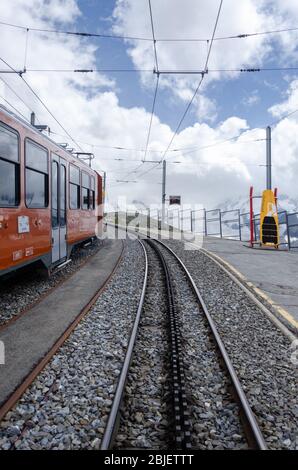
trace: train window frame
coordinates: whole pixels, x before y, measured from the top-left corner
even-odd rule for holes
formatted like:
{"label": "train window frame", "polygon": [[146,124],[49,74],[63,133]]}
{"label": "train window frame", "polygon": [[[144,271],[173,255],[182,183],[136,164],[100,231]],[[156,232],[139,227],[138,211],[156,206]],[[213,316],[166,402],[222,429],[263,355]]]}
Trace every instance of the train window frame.
{"label": "train window frame", "polygon": [[[52,159],[51,164],[51,225],[52,229],[54,229],[59,228],[60,222],[59,223],[60,218],[59,203],[59,164],[56,160]],[[53,175],[54,173],[53,168],[56,167],[57,172],[57,176],[55,188],[53,185],[54,180]],[[53,201],[54,203],[54,196],[55,194],[56,203],[55,208],[53,203]],[[54,216],[54,212],[55,210],[55,214]]]}
{"label": "train window frame", "polygon": [[[66,227],[67,225],[67,169],[66,162],[64,163],[60,163],[60,184],[59,205],[59,211],[60,227]],[[64,194],[63,208],[62,205],[62,188],[63,186]],[[62,187],[62,175],[64,172],[64,183]]]}
{"label": "train window frame", "polygon": [[95,208],[95,177],[94,175],[90,175],[90,183],[89,200],[89,209],[93,210],[94,212]]}
{"label": "train window frame", "polygon": [[[83,170],[81,172],[81,208],[82,210],[89,211],[90,209],[90,187],[91,175],[87,172]],[[84,189],[87,190],[87,206],[85,209],[84,204],[84,200],[83,191]],[[88,187],[84,186],[83,183],[83,176],[87,176],[88,178]]]}
{"label": "train window frame", "polygon": [[[49,149],[40,144],[29,137],[25,137],[24,142],[24,201],[26,208],[31,209],[44,210],[48,210],[49,206],[49,168]],[[26,171],[27,169],[34,172],[45,176],[45,205],[41,207],[37,206],[27,205],[27,180]],[[27,162],[26,155],[27,154],[26,149],[27,141],[35,146],[40,148],[46,152],[47,158],[47,173],[45,173],[32,167],[27,166]]]}
{"label": "train window frame", "polygon": [[[81,171],[80,167],[72,163],[69,163],[69,176],[68,180],[69,186],[69,201],[68,205],[70,210],[80,210],[81,208]],[[71,185],[76,186],[77,190],[77,198],[78,206],[75,208],[71,206]],[[71,177],[71,167],[72,167],[76,168],[79,172],[79,184],[72,182]]]}
{"label": "train window frame", "polygon": [[13,209],[20,206],[21,200],[21,139],[20,134],[18,130],[8,125],[4,122],[0,120],[0,126],[7,129],[10,132],[16,135],[17,139],[17,153],[18,159],[17,161],[10,159],[4,157],[0,155],[0,160],[8,163],[14,166],[15,170],[15,204],[8,204],[10,205],[0,203],[1,208]]}

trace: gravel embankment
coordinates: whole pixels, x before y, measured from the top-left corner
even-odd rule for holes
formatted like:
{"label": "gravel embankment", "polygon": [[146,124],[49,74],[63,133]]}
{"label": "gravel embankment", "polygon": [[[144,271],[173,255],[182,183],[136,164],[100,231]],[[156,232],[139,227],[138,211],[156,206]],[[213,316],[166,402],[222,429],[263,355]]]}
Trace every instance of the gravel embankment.
{"label": "gravel embankment", "polygon": [[5,280],[1,278],[0,287],[0,326],[5,324],[13,318],[18,316],[23,310],[29,307],[43,295],[51,289],[63,281],[78,269],[89,257],[94,255],[99,250],[102,245],[103,241],[97,240],[91,245],[87,247],[78,248],[74,251],[71,262],[66,267],[52,275],[49,279],[46,279],[31,266],[21,269]]}
{"label": "gravel embankment", "polygon": [[291,362],[291,343],[283,334],[265,315],[231,278],[210,259],[200,251],[192,251],[184,250],[182,242],[176,241],[165,242],[180,256],[192,275],[199,289],[223,339],[227,350],[246,393],[250,404],[256,416],[269,448],[274,449],[298,449],[298,383],[297,366]]}
{"label": "gravel embankment", "polygon": [[220,358],[208,324],[185,274],[179,264],[166,249],[159,247],[168,263],[174,284],[175,298],[178,304],[182,342],[182,348],[186,379],[186,391],[190,406],[190,413],[192,444],[193,448],[201,450],[222,449],[247,449],[246,439],[243,433],[243,428],[239,418],[239,407],[231,395],[231,385],[227,374],[220,362]]}
{"label": "gravel embankment", "polygon": [[169,448],[170,441],[168,432],[169,426],[169,408],[171,404],[170,385],[170,360],[169,331],[164,274],[158,258],[153,249],[146,244],[149,264],[147,289],[139,326],[139,331],[135,345],[133,358],[128,377],[125,396],[119,430],[116,441],[116,448],[128,448],[135,447],[140,448],[163,449]]}
{"label": "gravel embankment", "polygon": [[98,449],[104,430],[127,345],[131,328],[137,308],[142,287],[144,272],[144,256],[138,241],[128,241],[125,250],[122,261],[110,282],[88,314],[76,328],[69,338],[15,406],[0,424],[0,449]]}

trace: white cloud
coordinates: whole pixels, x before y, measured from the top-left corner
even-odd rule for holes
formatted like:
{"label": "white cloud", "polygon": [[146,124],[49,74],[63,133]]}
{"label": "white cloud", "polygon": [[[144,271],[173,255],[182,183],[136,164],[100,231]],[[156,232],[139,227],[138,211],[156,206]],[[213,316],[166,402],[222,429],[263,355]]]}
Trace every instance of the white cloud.
{"label": "white cloud", "polygon": [[260,97],[258,93],[258,90],[254,90],[251,94],[252,95],[246,96],[244,97],[241,102],[246,106],[250,107],[256,104],[260,101]]}
{"label": "white cloud", "polygon": [[[290,113],[293,111],[298,110],[298,79],[295,79],[290,83],[286,93],[286,100],[269,108],[269,112],[276,118],[280,118],[288,113]],[[293,119],[297,119],[298,115],[293,114]]]}
{"label": "white cloud", "polygon": [[[216,105],[208,95],[206,87],[194,108],[199,121],[184,129],[177,135],[172,149],[183,148],[186,150],[168,153],[168,180],[167,193],[181,194],[184,201],[201,202],[207,207],[211,207],[224,199],[247,194],[249,185],[253,183],[257,191],[263,188],[265,181],[265,168],[258,165],[265,163],[265,142],[254,141],[265,137],[264,129],[251,129],[246,121],[237,116],[231,116],[216,126],[211,123],[216,111]],[[112,187],[112,180],[123,177],[139,163],[132,160],[143,157],[143,152],[132,151],[128,152],[113,151],[105,147],[119,146],[135,149],[143,149],[146,142],[150,113],[141,107],[128,108],[120,105],[114,82],[104,75],[99,75],[27,73],[25,77],[76,140],[95,143],[103,148],[93,147],[96,156],[95,167],[108,170],[108,185]],[[88,68],[96,64],[95,52],[100,57],[101,51],[88,41],[81,38],[30,33],[27,66],[34,68],[71,68],[75,65]],[[198,10],[190,0],[182,2],[171,0],[171,16],[168,0],[161,2],[153,1],[153,10],[156,20],[156,36],[210,35],[218,2],[207,2]],[[0,19],[13,23],[18,11],[18,23],[38,27],[61,26],[73,22],[80,13],[74,1],[60,1],[32,0],[29,8],[27,0],[8,0],[0,2]],[[297,196],[297,184],[295,179],[298,169],[297,163],[298,147],[296,140],[298,125],[295,115],[279,124],[273,131],[273,176],[281,191],[286,192],[291,196]],[[264,3],[251,0],[237,2],[226,0],[218,32],[220,35],[261,29],[269,26],[273,21],[259,10]],[[233,65],[262,59],[269,49],[269,44],[263,39],[253,39],[246,42],[233,42],[233,49],[227,41],[224,46],[215,45],[210,67]],[[151,36],[147,2],[130,0],[118,3],[114,14],[118,32]],[[111,200],[120,194],[128,195],[129,200],[138,199],[147,202],[160,202],[161,170],[157,169],[141,177],[139,184],[115,186],[109,190]],[[1,27],[0,56],[17,68],[22,68],[24,59],[24,32]],[[188,66],[198,66],[204,57],[202,44],[191,47],[181,46],[177,55],[171,45],[162,45],[159,54],[164,64],[173,68],[181,66],[181,59]],[[51,128],[60,133],[64,133],[31,94],[18,76],[4,75],[5,79],[36,112],[42,123],[49,123]],[[161,150],[166,148],[172,136],[172,129],[154,115],[149,150]],[[285,100],[271,108],[272,115],[278,117],[298,106],[298,80],[291,83]],[[130,45],[130,53],[137,67],[152,67],[152,44]],[[187,100],[192,93],[193,80],[183,78],[185,82],[173,78],[162,86],[172,85],[175,96],[179,95],[180,99]],[[1,82],[1,94],[22,112],[29,116],[28,110]],[[130,165],[111,159],[119,157],[131,159]],[[162,155],[149,152],[147,159],[157,158]],[[212,145],[232,137],[236,139],[220,145]],[[140,170],[145,171],[150,165],[145,163]],[[138,179],[140,171],[129,176]],[[87,152],[93,149],[88,145],[83,145]],[[183,163],[171,164],[175,160]]]}
{"label": "white cloud", "polygon": [[[212,33],[219,2],[201,2],[199,8],[196,0],[165,0],[161,1],[152,1],[152,8],[156,39],[175,38],[210,38]],[[218,25],[216,36],[236,35],[244,32],[268,30],[274,26],[275,22],[273,17],[265,13],[264,8],[268,2],[263,2],[252,0],[244,0],[238,1],[226,0],[223,5]],[[248,39],[236,40],[214,41],[209,63],[209,69],[232,69],[250,65],[260,65],[271,49],[267,36],[256,36]],[[207,42],[157,42],[157,55],[160,70],[203,70],[207,53]],[[147,0],[118,0],[113,15],[115,22],[114,31],[123,35],[152,37],[149,12]],[[128,52],[137,68],[142,69],[152,69],[154,65],[154,57],[152,43],[137,41],[128,41]],[[163,82],[163,86],[169,86],[180,98],[188,100],[188,90],[193,90],[198,81],[198,77],[188,76],[168,76]],[[223,73],[218,72],[208,75],[208,83],[226,77],[234,77],[238,75],[230,72]],[[144,83],[148,82],[148,75],[143,74]]]}

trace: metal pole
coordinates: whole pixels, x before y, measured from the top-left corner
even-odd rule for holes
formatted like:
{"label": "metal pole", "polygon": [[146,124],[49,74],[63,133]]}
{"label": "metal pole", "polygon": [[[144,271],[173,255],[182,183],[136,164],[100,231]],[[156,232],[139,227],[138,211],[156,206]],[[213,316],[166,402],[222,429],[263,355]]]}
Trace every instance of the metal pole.
{"label": "metal pole", "polygon": [[272,175],[271,156],[271,127],[267,125],[266,132],[266,171],[267,169],[266,176],[266,188],[268,189],[272,189]]}
{"label": "metal pole", "polygon": [[219,220],[220,234],[220,238],[224,237],[223,236],[222,229],[222,220],[221,211],[219,208]]}
{"label": "metal pole", "polygon": [[162,218],[161,216],[162,227],[165,223],[165,211],[166,193],[166,160],[163,160],[163,164],[162,179]]}
{"label": "metal pole", "polygon": [[238,215],[239,231],[239,238],[240,242],[242,240],[241,227],[241,220],[240,209],[238,209]]}
{"label": "metal pole", "polygon": [[104,170],[103,175],[103,188],[102,203],[103,204],[105,203],[106,187],[106,173]]}

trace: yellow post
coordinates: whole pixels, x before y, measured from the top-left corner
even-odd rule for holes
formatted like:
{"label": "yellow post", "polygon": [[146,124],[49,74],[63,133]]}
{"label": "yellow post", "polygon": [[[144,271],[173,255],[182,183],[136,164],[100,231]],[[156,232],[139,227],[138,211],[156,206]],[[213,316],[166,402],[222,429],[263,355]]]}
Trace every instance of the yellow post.
{"label": "yellow post", "polygon": [[279,228],[277,208],[274,192],[270,189],[268,189],[263,191],[262,196],[262,201],[260,219],[260,235],[261,245],[269,246],[273,246],[278,249],[279,243]]}

